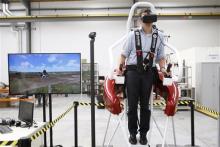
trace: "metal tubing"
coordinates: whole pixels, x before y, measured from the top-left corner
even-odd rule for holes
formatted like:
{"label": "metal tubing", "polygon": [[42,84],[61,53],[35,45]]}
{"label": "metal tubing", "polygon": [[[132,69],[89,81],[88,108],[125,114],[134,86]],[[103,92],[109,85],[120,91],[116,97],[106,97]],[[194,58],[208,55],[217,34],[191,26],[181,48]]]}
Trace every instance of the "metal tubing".
{"label": "metal tubing", "polygon": [[[121,119],[120,117],[117,125],[114,131],[113,132],[112,136],[111,136],[109,141],[107,145],[107,147],[109,147],[110,144],[113,139],[113,138],[115,135],[117,131],[119,126],[121,125],[119,124],[123,122],[121,121],[124,116],[125,113],[124,112],[121,116]],[[127,139],[127,138],[126,137],[126,139]]]}
{"label": "metal tubing", "polygon": [[[159,127],[159,126],[156,121],[154,117],[152,115],[152,118],[156,126],[159,133],[161,137],[162,142],[163,140],[163,136],[162,132]],[[165,140],[165,145],[168,147],[170,146],[166,143],[166,142]]]}
{"label": "metal tubing", "polygon": [[75,147],[78,147],[78,113],[77,109],[79,105],[79,102],[76,102],[75,100],[74,105],[74,133],[75,135],[74,142],[75,140],[74,144],[75,142]]}
{"label": "metal tubing", "polygon": [[111,80],[113,77],[112,77],[114,69],[114,64],[113,66],[114,62],[113,60],[114,54],[113,56],[113,51],[116,47],[124,42],[127,36],[127,34],[125,34],[122,38],[117,41],[112,45],[108,48],[109,57],[110,63],[110,73],[109,71],[108,76]]}
{"label": "metal tubing", "polygon": [[191,100],[190,102],[191,112],[191,146],[195,146],[195,135],[194,128],[195,130],[194,125],[194,106],[193,102],[195,102]]}
{"label": "metal tubing", "polygon": [[183,64],[182,62],[183,66],[182,64],[183,69],[182,72],[184,78],[182,78],[183,81],[181,82],[186,83],[186,77],[185,79],[186,75],[186,67],[185,69],[186,66],[185,59],[183,59]]}
{"label": "metal tubing", "polygon": [[178,61],[179,69],[178,67],[179,72],[178,75],[178,79],[172,79],[175,81],[181,81],[182,77],[182,72],[183,68],[182,70],[181,57],[179,51],[179,50],[167,42],[165,42],[164,45],[173,51],[176,55],[177,61]]}
{"label": "metal tubing", "polygon": [[[52,122],[52,96],[53,95],[49,94],[49,122]],[[50,147],[53,147],[53,129],[51,126],[50,131]]]}
{"label": "metal tubing", "polygon": [[119,121],[114,131],[113,132],[112,136],[111,136],[109,141],[107,145],[107,147],[109,147],[109,146],[115,135],[117,131],[120,124],[120,121]]}
{"label": "metal tubing", "polygon": [[[219,113],[218,124],[218,136],[220,136],[220,115]],[[220,137],[218,137],[218,147],[220,147]],[[219,80],[219,99],[220,97],[220,78]],[[218,112],[220,112],[220,98],[219,101],[219,108]],[[220,67],[219,69],[219,78],[220,76]]]}
{"label": "metal tubing", "polygon": [[[121,10],[123,9],[127,10],[125,9],[130,9],[130,7],[103,7],[91,8],[87,7],[81,8],[83,7],[75,8],[70,7],[68,8],[69,7],[63,8],[51,8],[47,7],[49,8],[43,7],[45,8],[32,8],[31,11],[63,11],[67,10],[65,11],[76,10],[102,10],[104,9],[109,10],[113,9],[111,10],[117,9]],[[191,6],[155,6],[156,9],[176,9],[176,8],[180,9],[197,8],[220,8],[220,5],[205,5],[195,6],[197,5],[193,6],[193,5]],[[22,8],[20,9],[11,9],[11,11],[24,11],[26,10]],[[0,11],[2,11],[1,8]]]}
{"label": "metal tubing", "polygon": [[138,7],[145,7],[143,6],[148,7],[152,8],[151,9],[151,11],[155,12],[156,11],[154,5],[152,3],[146,2],[138,2],[136,3],[131,7],[128,18],[126,26],[126,28],[127,34],[129,32],[131,28],[131,24],[132,18],[134,14],[135,9]]}
{"label": "metal tubing", "polygon": [[122,121],[123,116],[127,114],[126,113],[124,110],[124,113],[123,113],[121,118],[118,118],[119,122],[120,120],[120,125],[123,132],[123,134],[127,144],[127,147],[131,147],[131,145],[128,139],[128,133],[127,128],[125,131],[125,126],[126,126]]}
{"label": "metal tubing", "polygon": [[23,52],[23,45],[22,44],[23,36],[22,32],[23,34],[22,29],[19,30],[20,36],[20,42],[19,40],[20,44],[20,51]]}
{"label": "metal tubing", "polygon": [[32,52],[32,47],[31,49],[32,44],[31,46],[31,39],[32,41],[31,36],[31,22],[26,22],[26,29],[27,27],[26,34],[26,42],[27,52],[30,53]]}
{"label": "metal tubing", "polygon": [[107,134],[110,122],[111,118],[111,113],[109,113],[108,121],[107,124],[105,133],[102,145],[104,147]]}
{"label": "metal tubing", "polygon": [[90,80],[91,84],[90,88],[91,86],[91,132],[92,140],[91,138],[92,147],[96,147],[95,136],[95,95],[94,80],[94,45],[96,34],[96,32],[91,32],[89,35],[90,39],[91,37],[90,44],[90,68],[91,72],[90,73],[91,78]]}
{"label": "metal tubing", "polygon": [[162,147],[164,147],[166,139],[167,130],[169,121],[169,117],[167,116],[166,122],[165,129],[163,137]]}
{"label": "metal tubing", "polygon": [[[12,25],[10,24],[3,24],[1,25],[0,23],[0,27],[12,27]],[[16,25],[19,27],[25,27],[25,25]]]}
{"label": "metal tubing", "polygon": [[[15,22],[42,22],[61,21],[73,21],[79,19],[86,19],[86,20],[90,18],[106,18],[110,17],[115,18],[126,17],[129,15],[125,14],[73,14],[65,15],[59,14],[61,15],[49,15],[31,16],[6,16],[8,17],[2,16],[0,18],[0,23]],[[201,13],[197,14],[191,13],[181,13],[177,14],[171,13],[173,14],[162,14],[158,15],[158,19],[172,18],[173,19],[182,19],[182,17],[185,17],[187,19],[189,16],[190,18],[188,19],[202,19],[200,18],[207,19],[219,19],[220,15],[220,13]]]}
{"label": "metal tubing", "polygon": [[8,7],[8,4],[5,4],[5,9],[7,13],[11,16],[13,15],[10,11]]}
{"label": "metal tubing", "polygon": [[[47,95],[43,94],[43,122],[46,122],[46,96]],[[44,147],[47,147],[47,135],[45,131],[44,134]]]}
{"label": "metal tubing", "polygon": [[2,3],[3,12],[6,16],[10,16],[11,15],[7,12],[6,8],[6,4],[4,3]]}
{"label": "metal tubing", "polygon": [[[220,118],[218,118],[218,136],[220,136]],[[218,137],[218,147],[220,146],[220,137]],[[220,105],[219,104],[219,106],[220,106]],[[220,110],[219,111],[220,113]]]}
{"label": "metal tubing", "polygon": [[5,9],[10,16],[12,16],[13,15],[9,9],[8,8],[8,4],[6,4],[5,7]]}
{"label": "metal tubing", "polygon": [[[26,29],[27,27],[26,34],[26,44],[27,52],[30,53],[32,52],[32,42],[31,27],[31,22],[26,22]],[[26,14],[29,16],[31,16],[31,9],[30,11],[31,7],[31,3],[32,2],[28,1],[26,3]]]}
{"label": "metal tubing", "polygon": [[174,143],[175,147],[176,147],[176,139],[175,128],[174,121],[174,117],[172,117],[172,125],[173,131]]}

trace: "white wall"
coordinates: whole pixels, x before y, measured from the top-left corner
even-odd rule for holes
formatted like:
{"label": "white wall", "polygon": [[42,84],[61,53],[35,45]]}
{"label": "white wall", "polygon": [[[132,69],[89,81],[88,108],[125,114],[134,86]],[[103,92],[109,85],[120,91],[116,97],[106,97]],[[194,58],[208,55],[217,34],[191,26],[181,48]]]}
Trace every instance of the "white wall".
{"label": "white wall", "polygon": [[[89,40],[88,36],[89,32],[93,31],[97,31],[97,36],[95,44],[95,58],[100,67],[100,75],[104,75],[107,74],[109,65],[108,54],[107,50],[109,46],[120,38],[125,32],[126,19],[98,19],[80,20],[69,22],[48,22],[34,23],[32,33],[32,40],[33,52],[82,52],[82,58],[86,58],[89,62]],[[175,46],[180,50],[199,46],[206,47],[216,46],[220,46],[220,20],[204,19],[206,20],[161,20],[157,23],[159,28],[165,31],[166,33],[171,35],[169,42]],[[1,79],[0,80],[8,83],[7,76],[7,53],[14,52],[18,52],[18,46],[16,34],[15,32],[12,32],[10,28],[0,28],[0,32],[1,62],[4,64],[0,66],[1,71],[0,75]],[[119,57],[115,57],[116,60]]]}
{"label": "white wall", "polygon": [[169,40],[169,42],[181,50],[193,47],[203,47],[216,46],[220,46],[220,20],[213,20],[209,19],[201,20],[192,20],[184,19],[182,20],[162,20],[158,22],[158,27],[165,31],[165,32],[171,36]]}
{"label": "white wall", "polygon": [[[109,68],[108,50],[107,52],[108,47],[123,36],[125,32],[126,18],[89,18],[88,20],[84,19],[79,19],[71,21],[59,22],[47,22],[33,23],[32,28],[32,48],[33,52],[81,52],[83,58],[87,59],[89,62],[89,42],[88,33],[96,30],[97,34],[95,45],[95,59],[98,64],[99,62],[100,71],[100,75],[106,75]],[[170,35],[169,43],[173,44],[177,49],[182,50],[195,47],[207,47],[220,46],[220,19],[192,19],[184,17],[177,20],[159,20],[157,24],[160,29],[164,30],[166,34]],[[0,81],[8,83],[7,68],[7,53],[18,52],[18,43],[17,34],[9,28],[0,28]],[[132,5],[132,0],[129,1],[125,0],[113,0],[115,1],[106,0],[104,1],[97,1],[96,5],[92,2],[88,1],[82,2],[71,2],[65,3],[61,2],[57,3],[34,3],[31,7],[38,8],[52,7],[50,8],[63,7],[97,7],[124,6],[126,7]],[[171,3],[167,0],[159,0],[155,1],[151,1],[157,6],[179,6],[200,5],[197,1],[191,1],[189,0],[183,3],[176,0]],[[211,9],[170,9],[162,9],[158,11],[162,13],[171,12],[178,12],[215,12],[220,10],[213,8]],[[34,11],[33,14],[38,15],[47,14],[51,15],[58,14],[75,14],[77,11],[44,11],[40,12]],[[220,2],[213,0],[212,1],[206,0],[202,0],[201,5],[217,4]],[[12,4],[9,8],[24,8],[21,4]],[[26,50],[25,41],[25,31],[23,34],[23,50]],[[117,63],[119,52],[115,52],[115,64]],[[110,13],[110,10],[99,10],[100,13]],[[117,10],[117,13],[120,13],[128,12],[128,10],[121,11]],[[19,12],[14,15],[24,15],[24,12]],[[87,11],[77,12],[78,13],[87,13]],[[88,13],[96,13],[93,11],[88,11]],[[111,13],[116,13],[113,9]],[[120,51],[120,47],[116,50],[116,51]]]}
{"label": "white wall", "polygon": [[36,31],[33,31],[33,40],[35,40],[33,43],[33,51],[36,52],[80,52],[83,59],[87,59],[89,63],[90,57],[90,40],[88,36],[90,32],[97,31],[97,35],[95,43],[95,62],[99,63],[100,71],[100,75],[104,75],[108,69],[109,65],[108,52],[108,47],[120,38],[125,32],[125,21],[121,20],[110,21],[108,20],[98,20],[100,21],[92,20],[87,21],[62,22],[44,23],[36,24]]}
{"label": "white wall", "polygon": [[[115,19],[109,20],[103,19],[97,20],[93,20],[85,21],[85,20],[69,22],[37,23],[36,25],[35,23],[36,29],[33,33],[33,52],[82,52],[82,58],[86,58],[89,62],[89,40],[88,36],[89,32],[93,31],[97,31],[97,36],[95,44],[95,51],[96,62],[99,63],[100,69],[100,74],[103,75],[107,74],[109,65],[108,52],[108,47],[116,41],[122,37],[126,30],[125,31],[126,19],[121,20]],[[171,35],[169,42],[175,46],[180,50],[200,46],[204,47],[215,46],[220,46],[219,36],[220,32],[219,25],[220,27],[220,20],[162,20],[158,22],[158,27],[165,31],[167,34]],[[119,57],[115,57],[116,61]]]}
{"label": "white wall", "polygon": [[14,53],[18,52],[19,48],[17,47],[19,46],[18,43],[17,32],[12,31],[12,29],[8,27],[6,28],[1,28],[0,31],[0,63],[0,81],[2,81],[6,83],[8,83],[8,67],[7,61],[8,63],[8,59],[7,57],[8,53]]}
{"label": "white wall", "polygon": [[[184,50],[183,50],[180,52],[181,56],[181,58],[185,60],[185,65],[191,67],[190,72],[188,76],[190,76],[192,77],[192,81],[191,86],[196,87],[196,64],[200,62],[220,62],[220,47],[193,47],[195,48],[191,48]],[[189,80],[191,80],[190,78]]]}

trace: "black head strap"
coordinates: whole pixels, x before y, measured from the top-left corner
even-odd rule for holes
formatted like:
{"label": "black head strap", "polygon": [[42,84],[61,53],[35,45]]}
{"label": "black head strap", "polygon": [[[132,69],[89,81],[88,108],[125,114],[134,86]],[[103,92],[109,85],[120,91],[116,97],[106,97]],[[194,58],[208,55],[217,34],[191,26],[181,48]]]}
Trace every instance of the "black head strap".
{"label": "black head strap", "polygon": [[141,19],[143,22],[144,23],[150,23],[157,22],[157,15],[155,14],[151,14],[149,15],[145,15],[141,17]]}

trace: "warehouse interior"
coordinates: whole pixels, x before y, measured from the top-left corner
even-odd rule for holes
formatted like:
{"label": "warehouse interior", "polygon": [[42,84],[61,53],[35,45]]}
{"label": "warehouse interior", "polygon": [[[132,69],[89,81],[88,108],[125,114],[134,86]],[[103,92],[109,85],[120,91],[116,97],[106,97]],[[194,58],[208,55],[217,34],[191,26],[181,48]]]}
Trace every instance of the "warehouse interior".
{"label": "warehouse interior", "polygon": [[[153,147],[166,146],[189,147],[193,146],[206,147],[220,147],[220,0],[187,0],[183,1],[175,0],[170,1],[166,0],[29,0],[1,0],[0,27],[0,127],[5,123],[13,131],[9,133],[2,133],[0,128],[0,146],[36,147],[41,146],[57,146],[70,147],[74,146],[85,147],[126,147],[130,146],[135,147],[149,146]],[[129,136],[127,125],[127,99],[120,100],[123,105],[122,112],[117,115],[112,114],[106,105],[104,81],[109,75],[110,70],[118,68],[121,51],[124,47],[122,42],[110,52],[111,47],[127,34],[127,23],[131,7],[140,2],[152,4],[155,8],[158,20],[155,24],[164,35],[165,41],[174,47],[175,51],[165,47],[166,59],[173,64],[173,75],[181,74],[181,78],[177,82],[179,92],[177,105],[174,116],[169,117],[165,115],[166,99],[153,93],[150,101],[151,111],[151,132],[147,134],[148,145],[131,145],[128,140]],[[55,88],[49,85],[46,93],[37,91],[23,92],[31,87],[39,87],[44,79],[48,80],[54,71],[63,71],[63,62],[68,62],[68,68],[75,69],[71,78],[77,77],[74,91],[68,92],[60,86]],[[22,101],[33,103],[33,125],[27,129],[19,126],[21,114],[20,109]],[[21,75],[19,79],[13,80],[16,75],[15,69],[27,70],[30,74],[35,68],[41,77],[40,82],[35,80],[29,82]],[[131,28],[139,27],[140,23],[136,15],[131,22]],[[49,77],[46,72],[43,62],[45,59],[52,66],[48,69]],[[17,135],[25,138],[29,144],[24,146],[21,138],[13,137]],[[54,82],[67,78],[61,74],[58,78],[54,78]],[[72,79],[68,79],[61,85],[70,85]],[[24,59],[11,61],[17,55]],[[22,131],[26,131],[28,135],[23,136]],[[91,32],[96,32],[96,36],[91,36]],[[19,135],[15,134],[15,130],[19,130]],[[78,58],[72,61],[71,57]],[[92,54],[92,48],[94,52],[94,58]],[[22,89],[17,90],[15,86]],[[55,64],[56,59],[59,64]],[[13,82],[17,80],[21,83]],[[90,69],[94,68],[94,72]]]}

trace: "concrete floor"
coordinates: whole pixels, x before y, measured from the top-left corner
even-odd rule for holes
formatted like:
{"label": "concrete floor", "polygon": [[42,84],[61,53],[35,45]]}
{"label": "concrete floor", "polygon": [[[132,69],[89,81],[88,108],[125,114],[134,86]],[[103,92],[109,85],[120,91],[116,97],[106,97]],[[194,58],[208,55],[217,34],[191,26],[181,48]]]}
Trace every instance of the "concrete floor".
{"label": "concrete floor", "polygon": [[[195,111],[195,144],[204,147],[218,147],[218,131],[217,120],[208,117]],[[62,144],[65,147],[70,147],[74,146],[74,111],[72,110],[62,119],[55,125],[53,129],[54,133],[54,145]],[[91,110],[89,106],[79,106],[78,111],[78,117],[79,146],[84,147],[91,147],[91,131],[90,127],[91,125],[90,120],[91,116],[90,114]],[[174,117],[177,141],[177,145],[183,146],[191,144],[190,129],[190,111],[179,111]],[[84,95],[70,95],[69,97],[59,96],[53,96],[53,118],[55,118],[64,112],[72,105],[73,101],[82,101],[88,102],[90,101],[88,97]],[[101,146],[103,141],[104,136],[109,115],[109,111],[101,109],[96,109],[96,142],[97,146]],[[121,125],[126,127],[120,127],[114,137],[111,144],[115,147],[128,147],[127,140],[125,137],[125,133],[127,129],[126,125]],[[13,107],[9,108],[0,108],[0,118],[9,117],[17,119],[18,114],[18,110],[16,102]],[[157,123],[163,132],[165,126],[166,118],[162,110],[158,109],[154,109],[153,115]],[[157,144],[161,144],[162,142],[159,132],[154,124],[152,124],[151,147],[155,147]],[[118,116],[113,116],[111,120],[109,132],[107,136],[107,143],[113,131],[117,124],[118,120]],[[35,107],[34,118],[35,121],[42,121],[42,107]],[[173,136],[172,131],[171,122],[170,120],[169,126],[170,126],[167,132],[167,140],[166,140],[168,144],[173,144]]]}

